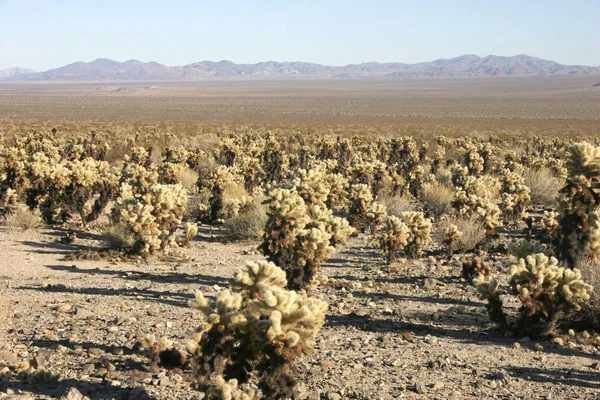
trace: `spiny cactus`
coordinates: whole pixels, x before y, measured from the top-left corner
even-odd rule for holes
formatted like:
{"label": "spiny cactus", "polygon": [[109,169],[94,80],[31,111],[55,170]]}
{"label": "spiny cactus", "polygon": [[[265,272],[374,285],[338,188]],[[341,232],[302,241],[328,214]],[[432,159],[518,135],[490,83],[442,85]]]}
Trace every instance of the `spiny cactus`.
{"label": "spiny cactus", "polygon": [[[535,253],[519,259],[514,259],[508,270],[511,293],[521,301],[518,318],[512,328],[519,334],[534,338],[547,336],[555,333],[557,323],[561,317],[569,316],[573,312],[580,309],[582,303],[588,299],[592,287],[583,281],[579,270],[560,267],[556,258],[548,258],[544,253]],[[477,279],[478,289],[482,297],[490,301],[488,308],[492,319],[503,324],[503,328],[507,328],[506,316],[501,308],[500,292],[496,281],[489,282],[481,276]]]}
{"label": "spiny cactus", "polygon": [[313,224],[304,200],[295,191],[279,188],[272,191],[267,202],[269,206],[267,223],[263,235],[263,241],[260,248],[269,260],[281,265],[286,271],[289,287],[293,289],[306,288],[316,275],[317,271],[320,266],[334,250],[331,241],[332,235],[327,232],[326,224]]}
{"label": "spiny cactus", "polygon": [[452,257],[454,253],[455,245],[460,239],[464,234],[459,230],[457,226],[451,223],[445,230],[445,238],[443,243],[447,248],[447,253],[448,257]]}
{"label": "spiny cactus", "polygon": [[489,264],[481,259],[480,257],[473,257],[463,261],[462,266],[462,274],[464,278],[472,282],[474,278],[480,275],[485,277],[489,276],[491,272]]}
{"label": "spiny cactus", "polygon": [[348,211],[348,219],[351,225],[360,231],[364,233],[368,226],[367,214],[373,201],[373,195],[368,185],[364,184],[356,184],[351,186],[350,195],[350,203]]}
{"label": "spiny cactus", "polygon": [[386,218],[384,227],[381,230],[377,239],[381,250],[386,256],[388,265],[390,265],[396,261],[398,253],[404,250],[407,245],[411,233],[408,226],[399,218],[394,216],[390,216]]}
{"label": "spiny cactus", "polygon": [[[203,321],[189,346],[196,362],[196,368],[200,383],[215,399],[238,398],[282,398],[291,397],[296,380],[294,364],[298,358],[313,351],[313,342],[324,322],[327,303],[308,296],[303,292],[285,290],[284,272],[272,263],[262,261],[257,263],[250,262],[230,281],[230,290],[225,290],[218,294],[214,304],[200,292],[196,292],[196,299],[190,302],[190,306],[200,311]],[[251,390],[249,385],[255,385],[261,392]],[[245,385],[243,390],[238,389],[238,385]]]}
{"label": "spiny cactus", "polygon": [[531,201],[530,194],[530,189],[525,185],[524,180],[521,175],[506,169],[503,172],[501,179],[502,203],[502,211],[505,216],[510,219],[515,219],[522,218]]}
{"label": "spiny cactus", "polygon": [[129,250],[134,253],[146,256],[153,254],[170,246],[176,246],[174,233],[182,218],[187,202],[187,194],[181,185],[162,185],[158,184],[151,187],[149,191],[143,195],[135,195],[129,185],[125,183],[121,185],[120,192],[113,209],[111,217],[114,223],[122,227],[124,232],[128,235],[131,246]]}
{"label": "spiny cactus", "polygon": [[594,258],[600,257],[600,253],[593,251],[600,248],[600,244],[596,243],[599,238],[596,232],[600,229],[599,215],[596,211],[600,202],[600,149],[587,143],[580,143],[569,147],[570,156],[567,165],[569,172],[566,185],[560,192],[565,196],[559,203],[560,211],[559,225],[560,229],[556,236],[555,245],[557,256],[570,267],[574,267],[582,256],[586,254]]}
{"label": "spiny cactus", "polygon": [[385,205],[374,201],[369,208],[366,215],[366,219],[369,229],[371,236],[375,235],[378,228],[382,225],[385,220],[387,216],[387,210]]}
{"label": "spiny cactus", "polygon": [[408,243],[405,248],[405,251],[408,257],[417,258],[421,256],[423,252],[423,248],[431,242],[431,238],[430,234],[432,225],[430,218],[425,218],[423,212],[402,212],[401,217],[409,228],[410,235],[409,233]]}

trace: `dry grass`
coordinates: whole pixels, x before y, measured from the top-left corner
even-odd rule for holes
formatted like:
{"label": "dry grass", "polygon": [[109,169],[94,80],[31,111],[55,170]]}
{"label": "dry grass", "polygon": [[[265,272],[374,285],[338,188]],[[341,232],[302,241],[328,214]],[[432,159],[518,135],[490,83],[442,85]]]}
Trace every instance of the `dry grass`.
{"label": "dry grass", "polygon": [[455,252],[468,252],[478,248],[486,241],[486,231],[483,222],[475,216],[471,216],[470,218],[457,216],[447,216],[441,220],[435,225],[435,229],[433,234],[433,238],[435,242],[440,244],[444,242],[446,228],[452,224],[457,226],[462,235],[455,247]]}
{"label": "dry grass", "polygon": [[131,237],[121,225],[117,224],[110,223],[105,226],[102,230],[101,238],[102,238],[110,249],[114,250],[118,250],[129,247],[131,246],[133,242]]}
{"label": "dry grass", "polygon": [[573,318],[577,325],[589,329],[600,330],[600,263],[591,259],[584,259],[579,263],[578,267],[581,271],[583,279],[585,282],[593,286],[593,290],[590,299],[586,302],[582,308]]}
{"label": "dry grass", "polygon": [[400,217],[401,213],[408,211],[418,211],[418,204],[414,198],[407,196],[389,196],[385,195],[380,197],[377,201],[383,204],[386,208],[388,214],[393,216]]}
{"label": "dry grass", "polygon": [[26,208],[18,208],[17,210],[11,213],[6,215],[3,220],[4,225],[9,229],[19,229],[24,230],[39,229],[45,226],[39,214],[30,210]]}
{"label": "dry grass", "polygon": [[421,200],[424,208],[432,217],[439,218],[452,210],[452,201],[454,196],[454,192],[450,187],[436,182],[436,183],[429,184],[424,186],[421,196]]}
{"label": "dry grass", "polygon": [[196,184],[199,176],[197,172],[191,169],[186,167],[181,170],[179,174],[179,180],[182,186],[191,194],[195,193],[197,190],[197,186]]}
{"label": "dry grass", "polygon": [[235,240],[251,240],[259,238],[267,220],[267,216],[265,206],[259,203],[255,203],[248,211],[244,213],[226,220],[224,224],[224,228],[227,233],[228,238]]}
{"label": "dry grass", "polygon": [[545,168],[542,168],[538,170],[527,170],[524,174],[525,185],[530,188],[531,203],[535,205],[540,205],[549,208],[556,206],[556,200],[559,191],[564,185],[564,181],[554,176],[551,171]]}

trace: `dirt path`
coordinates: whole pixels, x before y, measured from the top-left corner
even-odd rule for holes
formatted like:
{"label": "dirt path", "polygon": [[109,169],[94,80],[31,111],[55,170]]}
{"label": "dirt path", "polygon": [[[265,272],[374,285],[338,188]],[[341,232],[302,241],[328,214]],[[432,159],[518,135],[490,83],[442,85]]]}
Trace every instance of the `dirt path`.
{"label": "dirt path", "polygon": [[[322,272],[329,277],[348,280],[347,288],[321,287],[314,292],[330,303],[327,322],[316,344],[316,354],[302,362],[297,398],[352,399],[600,399],[600,352],[591,346],[569,343],[562,345],[545,342],[543,352],[533,351],[534,342],[524,342],[514,349],[516,339],[503,337],[490,322],[473,288],[461,279],[459,264],[431,257],[407,263],[396,272],[387,272],[382,256],[362,238],[354,238],[348,247],[333,255]],[[5,310],[0,331],[0,361],[8,364],[37,356],[48,371],[61,374],[61,381],[52,383],[28,382],[25,378],[5,376],[0,385],[0,398],[61,398],[72,386],[93,399],[200,399],[204,395],[196,389],[190,371],[151,369],[149,361],[137,348],[145,334],[170,337],[183,347],[199,322],[196,314],[186,306],[196,288],[212,296],[246,260],[262,258],[254,250],[257,243],[225,244],[212,240],[210,231],[204,229],[190,248],[182,250],[187,262],[153,260],[149,262],[63,261],[64,256],[80,248],[97,247],[100,243],[91,235],[80,234],[76,244],[62,244],[57,241],[63,233],[55,230],[27,232],[1,230],[0,235],[0,292]]]}

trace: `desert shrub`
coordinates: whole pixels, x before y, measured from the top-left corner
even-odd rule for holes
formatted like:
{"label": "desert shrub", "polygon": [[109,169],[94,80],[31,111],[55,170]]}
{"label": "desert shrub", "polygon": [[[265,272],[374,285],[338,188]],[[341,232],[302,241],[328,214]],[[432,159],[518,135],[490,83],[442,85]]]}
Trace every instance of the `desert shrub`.
{"label": "desert shrub", "polygon": [[430,215],[436,218],[438,218],[452,210],[452,203],[454,195],[454,191],[449,187],[436,182],[424,185],[421,195],[421,201],[422,201],[424,210]]}
{"label": "desert shrub", "polygon": [[229,238],[235,240],[248,240],[260,238],[267,221],[267,213],[264,205],[254,202],[251,207],[244,212],[226,220],[225,219],[224,228]]}
{"label": "desert shrub", "polygon": [[131,186],[125,183],[120,188],[119,196],[113,208],[111,218],[114,224],[119,226],[118,230],[125,233],[125,243],[132,243],[128,251],[146,256],[176,245],[174,233],[181,221],[187,202],[187,194],[181,185],[167,185],[157,184],[151,187],[148,192],[142,195],[133,193]]}
{"label": "desert shrub", "polygon": [[564,181],[554,176],[552,172],[544,167],[540,169],[530,169],[526,170],[523,177],[524,179],[524,183],[530,190],[531,204],[540,205],[548,208],[556,206],[559,191],[563,186]]}
{"label": "desert shrub", "polygon": [[554,334],[560,318],[569,316],[574,312],[580,310],[582,305],[590,298],[589,293],[592,287],[583,281],[580,270],[560,267],[556,258],[548,258],[544,253],[535,253],[511,262],[508,269],[510,293],[518,298],[521,304],[517,320],[511,324],[502,307],[503,302],[500,296],[504,293],[499,287],[498,281],[494,279],[488,280],[481,275],[475,280],[481,297],[488,300],[487,308],[492,320],[498,323],[505,329],[512,329],[520,335],[527,336],[532,338],[543,337]]}
{"label": "desert shrub", "polygon": [[436,243],[443,244],[447,238],[447,232],[453,224],[462,234],[454,244],[454,252],[462,253],[471,251],[478,248],[486,241],[487,237],[485,227],[483,223],[478,216],[474,215],[469,217],[457,216],[447,216],[439,221],[434,232],[434,239]]}
{"label": "desert shrub", "polygon": [[8,214],[3,217],[2,221],[5,226],[10,229],[19,229],[24,230],[39,229],[45,226],[40,216],[37,212],[27,209],[19,207],[14,211]]}
{"label": "desert shrub", "polygon": [[579,261],[578,267],[581,271],[582,279],[587,283],[591,285],[593,289],[590,294],[590,298],[584,302],[580,311],[573,315],[573,321],[579,326],[585,327],[587,329],[600,330],[600,264],[598,261],[585,257]]}
{"label": "desert shrub", "polygon": [[196,292],[196,298],[189,305],[201,312],[202,324],[197,330],[190,348],[194,358],[199,382],[208,392],[209,398],[218,399],[249,398],[267,398],[271,399],[288,398],[292,396],[297,374],[295,364],[300,357],[313,351],[313,341],[324,323],[327,304],[323,301],[309,297],[305,293],[286,290],[286,273],[272,263],[262,261],[257,263],[248,262],[245,268],[239,271],[230,282],[230,289],[220,292],[213,304],[200,292]]}
{"label": "desert shrub", "polygon": [[385,206],[387,214],[391,216],[399,217],[405,212],[410,212],[418,210],[418,204],[414,198],[408,195],[404,196],[400,195],[388,195],[386,196],[381,196],[377,201]]}

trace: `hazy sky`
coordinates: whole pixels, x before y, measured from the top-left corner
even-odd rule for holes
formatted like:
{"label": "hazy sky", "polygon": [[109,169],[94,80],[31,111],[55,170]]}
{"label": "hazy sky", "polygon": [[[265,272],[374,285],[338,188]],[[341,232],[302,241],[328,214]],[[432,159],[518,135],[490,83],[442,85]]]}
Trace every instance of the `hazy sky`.
{"label": "hazy sky", "polygon": [[263,0],[160,1],[150,0],[0,0],[0,69],[17,66],[43,70],[78,61],[90,61],[102,57],[123,61],[134,58],[143,61],[155,61],[169,65],[183,65],[197,61],[226,59],[239,63],[252,63],[260,61],[306,61],[334,65],[373,61],[388,62],[419,62],[468,54],[509,56],[523,53],[568,64],[600,65],[600,0],[541,0],[403,1]]}

